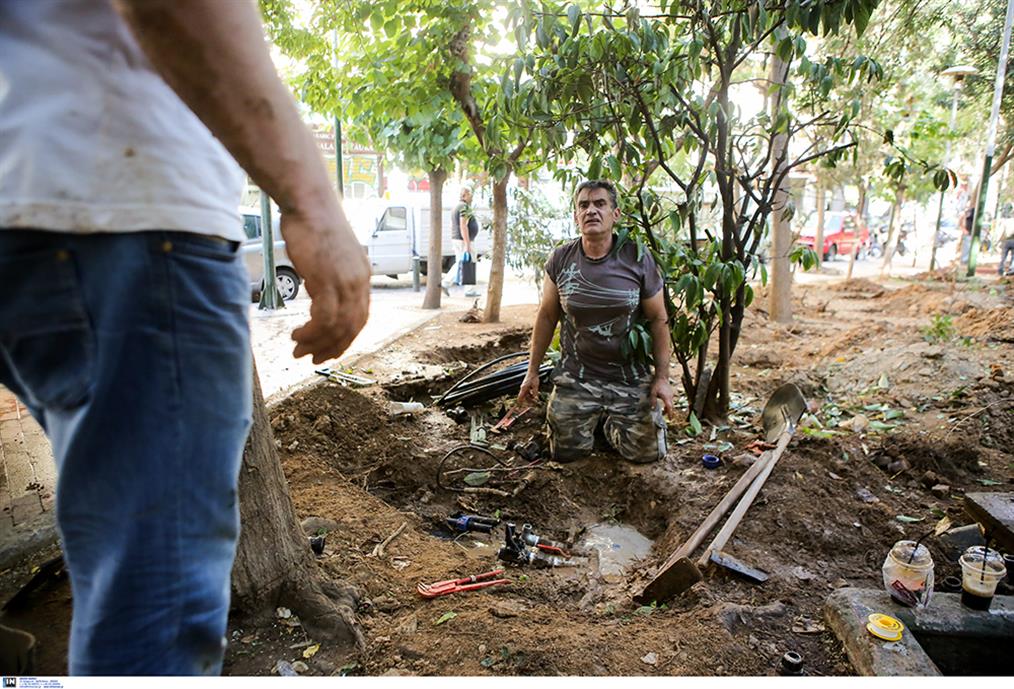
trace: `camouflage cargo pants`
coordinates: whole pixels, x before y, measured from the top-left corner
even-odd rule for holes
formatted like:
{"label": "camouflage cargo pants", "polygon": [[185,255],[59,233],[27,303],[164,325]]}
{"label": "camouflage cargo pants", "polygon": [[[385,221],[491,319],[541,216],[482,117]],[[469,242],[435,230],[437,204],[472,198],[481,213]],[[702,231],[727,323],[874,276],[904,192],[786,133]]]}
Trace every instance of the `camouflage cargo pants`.
{"label": "camouflage cargo pants", "polygon": [[555,387],[548,402],[547,417],[552,455],[556,461],[570,461],[582,457],[593,449],[595,430],[601,419],[606,438],[611,446],[625,459],[639,463],[649,463],[661,459],[666,453],[665,421],[661,409],[649,409],[648,397],[650,380],[638,385],[578,382],[570,374],[562,373],[556,376]]}

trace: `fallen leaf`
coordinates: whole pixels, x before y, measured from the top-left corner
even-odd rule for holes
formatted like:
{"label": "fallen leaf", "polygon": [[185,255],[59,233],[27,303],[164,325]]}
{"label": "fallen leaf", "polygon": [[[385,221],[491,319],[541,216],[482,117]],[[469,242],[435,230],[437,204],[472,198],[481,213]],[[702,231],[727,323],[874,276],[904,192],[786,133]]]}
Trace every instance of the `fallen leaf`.
{"label": "fallen leaf", "polygon": [[457,613],[452,611],[448,611],[439,618],[434,622],[434,626],[437,626],[449,621],[457,617]]}
{"label": "fallen leaf", "polygon": [[890,386],[888,378],[886,373],[882,373],[877,383],[877,387],[882,390],[887,390]]}
{"label": "fallen leaf", "polygon": [[829,471],[828,474],[831,479],[836,480],[842,480],[842,477],[834,473]]}
{"label": "fallen leaf", "polygon": [[303,658],[308,659],[312,658],[320,649],[320,644],[313,644],[305,649],[302,654]]}
{"label": "fallen leaf", "polygon": [[1000,481],[989,479],[978,479],[979,483],[984,486],[994,486],[1001,485]]}
{"label": "fallen leaf", "polygon": [[896,516],[897,520],[904,523],[915,523],[924,521],[926,519],[923,517],[914,517],[907,515],[901,514]]}
{"label": "fallen leaf", "polygon": [[467,485],[475,487],[481,486],[488,482],[491,473],[483,471],[484,472],[472,472],[466,475],[463,480]]}

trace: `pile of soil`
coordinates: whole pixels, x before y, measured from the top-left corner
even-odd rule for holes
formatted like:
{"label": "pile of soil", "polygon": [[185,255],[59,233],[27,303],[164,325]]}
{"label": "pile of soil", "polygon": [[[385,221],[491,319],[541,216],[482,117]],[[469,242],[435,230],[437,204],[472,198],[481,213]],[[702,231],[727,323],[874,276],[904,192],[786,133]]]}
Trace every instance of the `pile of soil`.
{"label": "pile of soil", "polygon": [[[631,465],[603,447],[574,463],[529,465],[513,448],[540,438],[545,408],[530,412],[503,434],[488,434],[489,451],[515,472],[492,473],[507,491],[452,490],[436,485],[447,452],[469,441],[473,420],[432,406],[433,397],[485,360],[525,348],[536,306],[505,308],[502,324],[464,324],[450,312],[355,365],[353,372],[379,381],[375,386],[353,389],[322,380],[270,408],[271,423],[295,508],[307,531],[327,537],[320,565],[332,578],[358,586],[366,597],[359,613],[367,647],[350,655],[316,642],[290,617],[268,623],[237,613],[231,621],[226,674],[269,675],[279,660],[304,663],[308,675],[772,675],[785,651],[799,652],[810,675],[853,674],[840,644],[821,622],[827,594],[842,586],[882,587],[880,565],[894,541],[921,535],[941,514],[966,524],[960,496],[967,491],[1014,484],[1013,348],[977,341],[925,342],[923,302],[934,302],[945,314],[952,304],[973,304],[956,323],[961,334],[972,334],[990,314],[1010,308],[1006,291],[972,293],[959,284],[956,295],[916,284],[874,299],[857,299],[850,290],[808,287],[806,301],[826,308],[800,308],[790,328],[770,323],[759,309],[748,312],[731,373],[735,405],[728,423],[694,435],[681,420],[669,427],[669,453],[655,465]],[[797,382],[811,404],[804,423],[726,549],[771,575],[761,586],[719,570],[706,571],[705,580],[675,599],[639,607],[631,598],[740,477],[754,454],[748,445],[760,436],[756,413],[772,391],[785,381]],[[552,569],[505,566],[508,585],[426,600],[415,586],[494,570],[504,533],[454,534],[445,523],[455,513],[481,514],[525,524],[586,560]],[[600,556],[579,547],[588,530],[602,524],[635,529],[655,545],[621,575],[603,573]],[[56,586],[37,605],[53,612],[32,632],[65,635],[67,591]],[[500,399],[475,409],[475,422],[490,427],[512,402]],[[391,416],[390,403],[411,396],[427,408],[411,416]],[[958,567],[932,544],[939,580]],[[720,454],[724,461],[715,471],[701,466],[703,453]],[[47,658],[41,674],[61,674],[59,659]],[[493,487],[488,476],[466,487]],[[860,292],[875,295],[873,282]]]}

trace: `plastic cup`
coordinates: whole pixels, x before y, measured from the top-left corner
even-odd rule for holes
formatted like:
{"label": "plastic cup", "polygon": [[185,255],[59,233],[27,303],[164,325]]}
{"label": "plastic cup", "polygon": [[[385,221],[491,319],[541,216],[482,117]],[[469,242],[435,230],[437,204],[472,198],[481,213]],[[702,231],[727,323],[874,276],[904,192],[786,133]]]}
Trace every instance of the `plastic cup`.
{"label": "plastic cup", "polygon": [[907,607],[924,608],[929,604],[934,585],[934,566],[932,558],[927,547],[909,540],[904,540],[896,543],[886,557],[882,570],[885,589],[895,601]]}
{"label": "plastic cup", "polygon": [[1007,572],[1002,559],[997,551],[991,550],[987,553],[983,547],[974,547],[967,550],[959,559],[962,570],[962,589],[961,602],[967,607],[977,610],[989,610],[998,584],[1006,576]]}

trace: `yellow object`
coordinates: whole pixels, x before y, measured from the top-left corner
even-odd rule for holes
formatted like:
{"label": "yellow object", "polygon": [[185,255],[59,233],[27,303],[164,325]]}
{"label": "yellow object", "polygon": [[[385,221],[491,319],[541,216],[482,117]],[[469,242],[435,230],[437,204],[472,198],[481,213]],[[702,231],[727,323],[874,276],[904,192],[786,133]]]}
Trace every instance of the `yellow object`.
{"label": "yellow object", "polygon": [[868,616],[869,621],[866,627],[869,633],[878,638],[888,641],[898,641],[903,637],[904,625],[898,620],[890,616],[878,613],[873,613]]}

